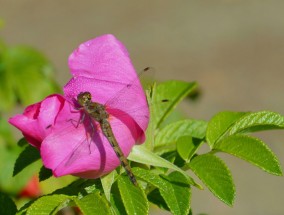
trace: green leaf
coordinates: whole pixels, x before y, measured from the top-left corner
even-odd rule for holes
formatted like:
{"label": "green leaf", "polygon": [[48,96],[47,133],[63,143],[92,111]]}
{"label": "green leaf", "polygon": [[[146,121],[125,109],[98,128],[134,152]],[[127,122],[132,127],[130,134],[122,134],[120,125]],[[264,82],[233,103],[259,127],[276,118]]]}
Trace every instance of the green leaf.
{"label": "green leaf", "polygon": [[155,154],[149,150],[142,146],[138,146],[138,145],[133,147],[131,152],[128,157],[128,159],[136,162],[144,164],[149,165],[156,167],[161,167],[170,169],[175,170],[181,173],[186,177],[190,184],[191,184],[201,189],[203,188],[198,184],[185,172],[181,169],[175,165],[159,156]]}
{"label": "green leaf", "polygon": [[[79,179],[62,188],[58,189],[53,192],[53,194],[62,194],[72,196],[82,195],[80,193],[86,194],[89,187],[96,187],[98,182],[98,180],[93,180]],[[92,190],[96,190],[96,188],[92,188]]]}
{"label": "green leaf", "polygon": [[210,154],[203,154],[205,155],[200,155],[193,158],[189,165],[192,170],[209,189],[213,194],[225,203],[232,206],[234,200],[235,194],[235,188],[230,171],[229,170],[222,160],[215,156]]}
{"label": "green leaf", "polygon": [[120,193],[117,182],[113,184],[111,191],[111,198],[110,200],[111,204],[111,208],[113,212],[114,215],[123,215],[127,214],[122,200],[120,194]]}
{"label": "green leaf", "polygon": [[107,200],[110,201],[110,193],[112,185],[115,181],[115,177],[117,176],[117,172],[115,170],[110,173],[100,178],[104,192],[105,195]]}
{"label": "green leaf", "polygon": [[214,149],[224,152],[228,153],[245,160],[251,163],[272,174],[277,175],[282,175],[282,173],[279,162],[277,158],[268,146],[263,142],[257,138],[239,134],[237,135],[229,136],[216,144]]}
{"label": "green leaf", "polygon": [[149,207],[147,199],[145,194],[143,190],[139,187],[133,185],[130,181],[128,177],[124,176],[121,175],[118,179],[118,186],[120,193],[120,195],[126,211],[126,213],[130,215],[135,214],[143,215],[143,214],[147,215],[149,212]]}
{"label": "green leaf", "polygon": [[177,151],[182,159],[187,162],[189,162],[191,158],[197,150],[201,144],[202,142],[202,140],[194,138],[193,138],[190,136],[181,136],[177,141]]}
{"label": "green leaf", "polygon": [[11,198],[7,195],[3,193],[0,192],[0,214],[3,215],[12,215],[16,214],[17,210],[17,208],[15,204]]}
{"label": "green leaf", "polygon": [[227,112],[221,112],[217,114],[209,121],[206,133],[206,137],[208,144],[212,149],[216,141],[218,141],[228,130],[236,121],[246,114],[245,112],[231,112],[225,111]]}
{"label": "green leaf", "polygon": [[278,129],[284,129],[284,116],[280,115],[280,114],[268,111],[259,111],[261,112],[250,113],[246,115],[241,118],[231,127],[230,131],[230,135],[243,132],[252,132],[265,130]]}
{"label": "green leaf", "polygon": [[[154,147],[153,144],[154,144],[155,128],[154,122],[152,117],[150,117],[149,120],[148,126],[145,134],[147,138],[146,139],[144,143],[145,147],[152,151]],[[152,98],[154,93],[155,95],[156,86],[155,82],[150,88],[145,91],[146,92],[146,96],[148,104],[151,104],[151,105],[149,105],[150,116],[154,115],[153,114],[153,109],[155,108],[155,104],[152,104]]]}
{"label": "green leaf", "polygon": [[16,97],[14,92],[13,89],[13,84],[11,80],[11,73],[10,75],[7,71],[7,67],[5,64],[5,56],[7,52],[8,49],[0,43],[0,100],[2,101],[0,104],[0,110],[9,111],[14,105],[16,101]]}
{"label": "green leaf", "polygon": [[26,213],[27,209],[38,199],[34,199],[26,203],[18,210],[17,215],[26,215]]}
{"label": "green leaf", "polygon": [[190,204],[191,190],[189,184],[186,183],[186,178],[181,173],[177,172],[173,172],[168,175],[169,176],[163,175],[162,174],[162,178],[173,191],[172,194],[169,193],[168,195],[172,195],[172,198],[174,195],[175,200],[174,200],[176,208],[171,209],[172,214],[181,215],[183,214],[186,215],[189,213],[190,209]]}
{"label": "green leaf", "polygon": [[[167,176],[165,175],[159,176],[155,174],[149,170],[145,170],[140,168],[133,168],[134,174],[139,178],[151,184],[159,189],[159,193],[164,200],[167,206],[173,214],[183,214],[187,215],[189,211],[190,207],[190,197],[191,193],[189,184],[187,178],[182,174],[178,172],[173,172]],[[159,200],[158,206],[165,208],[164,203]]]}
{"label": "green leaf", "polygon": [[[15,90],[17,95],[19,99],[24,105],[28,105],[32,103],[36,102],[40,100],[44,97],[59,90],[57,85],[56,85],[53,77],[54,71],[51,65],[45,57],[40,53],[34,49],[29,47],[21,46],[15,46],[17,47],[7,48],[3,55],[3,67],[8,80],[11,86],[5,86],[10,91]],[[7,93],[8,95],[8,91],[3,91]],[[11,98],[14,100],[16,98]]]}
{"label": "green leaf", "polygon": [[167,204],[163,198],[159,190],[159,189],[156,188],[156,189],[150,191],[152,192],[148,193],[147,197],[150,203],[154,204],[160,208],[165,210],[170,211],[170,210]]}
{"label": "green leaf", "polygon": [[22,149],[16,146],[12,147],[5,147],[4,145],[0,144],[0,172],[1,170],[0,179],[0,184],[1,190],[6,192],[8,193],[17,194],[26,184],[34,174],[35,174],[39,167],[39,163],[37,162],[34,163],[28,167],[23,171],[16,176],[12,177],[13,173],[13,169],[15,164],[15,161],[19,155],[21,150]]}
{"label": "green leaf", "polygon": [[27,209],[26,214],[27,215],[39,215],[52,214],[56,214],[56,213],[63,205],[67,205],[74,197],[63,195],[53,195],[49,196],[44,196],[38,199]]}
{"label": "green leaf", "polygon": [[28,145],[21,153],[17,159],[14,167],[13,176],[17,175],[20,172],[29,165],[34,162],[40,159],[40,154],[37,148],[34,147],[30,145]]}
{"label": "green leaf", "polygon": [[[158,128],[165,119],[173,110],[180,101],[196,88],[197,84],[194,82],[189,83],[181,81],[168,81],[157,85],[155,93],[154,93],[152,101],[155,105],[153,112],[151,118],[152,116],[155,126],[156,124],[155,128]],[[165,99],[169,100],[165,104],[160,102],[161,101]]]}
{"label": "green leaf", "polygon": [[105,198],[98,192],[94,192],[94,193],[87,195],[80,199],[74,199],[74,201],[79,208],[82,213],[82,214],[87,215],[106,214],[111,214],[111,211],[110,206]]}
{"label": "green leaf", "polygon": [[26,146],[30,145],[29,144],[25,138],[24,137],[20,139],[17,143],[17,145],[21,147]]}
{"label": "green leaf", "polygon": [[[8,123],[5,117],[3,117],[0,113],[0,144],[4,145],[8,145],[13,147],[15,142],[16,142],[13,136],[13,134],[11,130],[11,126]],[[1,113],[1,108],[0,111]]]}
{"label": "green leaf", "polygon": [[177,149],[176,148],[176,143],[179,138],[183,136],[191,136],[200,139],[204,139],[205,135],[207,124],[205,121],[189,119],[185,119],[187,120],[183,120],[176,122],[172,123],[164,127],[157,135],[155,141],[155,152],[159,153],[160,154]]}
{"label": "green leaf", "polygon": [[40,182],[46,180],[52,176],[53,174],[52,175],[52,170],[48,169],[43,166],[42,166],[39,173],[39,180]]}

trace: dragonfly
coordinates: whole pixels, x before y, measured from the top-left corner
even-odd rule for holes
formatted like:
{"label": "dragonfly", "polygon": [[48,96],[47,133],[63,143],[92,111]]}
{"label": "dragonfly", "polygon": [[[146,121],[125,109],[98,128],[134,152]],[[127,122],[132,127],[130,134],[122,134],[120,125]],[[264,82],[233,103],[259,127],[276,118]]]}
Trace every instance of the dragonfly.
{"label": "dragonfly", "polygon": [[110,124],[108,120],[109,116],[109,114],[107,111],[105,106],[101,104],[96,102],[92,102],[92,97],[90,92],[82,92],[77,96],[77,100],[79,104],[82,108],[84,112],[90,116],[97,122],[98,122],[104,135],[108,140],[120,161],[132,183],[136,186],[138,185],[137,181],[126,158],[117,141],[114,135]]}
{"label": "dragonfly", "polygon": [[[128,176],[131,182],[136,186],[138,185],[137,181],[125,156],[113,132],[113,130],[109,120],[111,114],[107,111],[107,105],[112,106],[112,108],[116,109],[117,104],[121,104],[119,100],[123,99],[129,92],[133,87],[137,87],[137,84],[140,83],[139,78],[146,73],[151,72],[152,68],[147,67],[141,71],[135,79],[131,81],[127,84],[119,91],[117,93],[114,97],[104,104],[92,101],[92,96],[90,92],[86,91],[87,92],[82,92],[77,95],[77,102],[80,107],[76,109],[83,111],[83,113],[80,120],[81,124],[86,116],[91,120],[90,124],[93,127],[91,133],[94,133],[96,124],[92,122],[93,120],[99,124],[101,131],[110,144],[119,160],[121,164]],[[139,114],[139,110],[135,109],[133,110],[127,110],[128,113],[132,111],[136,116]],[[89,134],[91,140],[93,134]],[[149,117],[147,116],[138,116],[141,117]]]}

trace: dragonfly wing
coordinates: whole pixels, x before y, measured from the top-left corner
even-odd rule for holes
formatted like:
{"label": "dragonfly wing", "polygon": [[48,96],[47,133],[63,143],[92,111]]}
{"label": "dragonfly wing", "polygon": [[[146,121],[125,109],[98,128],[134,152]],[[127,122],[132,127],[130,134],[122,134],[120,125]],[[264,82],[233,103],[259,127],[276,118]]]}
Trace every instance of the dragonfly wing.
{"label": "dragonfly wing", "polygon": [[[54,127],[51,134],[44,139],[41,146],[41,154],[44,165],[48,168],[52,169],[55,176],[59,176],[81,172],[87,171],[92,165],[92,169],[96,169],[99,170],[103,168],[100,165],[101,162],[94,162],[100,158],[100,149],[99,145],[102,145],[100,133],[96,132],[91,132],[89,127],[82,123],[75,125],[70,121],[65,123],[65,127],[61,124],[58,129]],[[91,138],[90,133],[93,133]]]}
{"label": "dragonfly wing", "polygon": [[[145,115],[146,114],[138,109],[132,112],[128,113],[126,113],[120,110],[115,109],[107,108],[107,110],[110,115],[109,120],[112,125],[112,127],[120,126],[121,122],[125,124],[136,138],[137,143],[143,143],[145,140],[145,135],[144,133],[147,127],[147,123],[149,119],[149,116]],[[115,123],[112,118],[116,118],[117,120]],[[119,124],[118,122],[119,119]]]}
{"label": "dragonfly wing", "polygon": [[90,92],[92,95],[92,101],[94,101],[102,104],[106,104],[107,110],[112,114],[120,113],[128,114],[132,118],[133,118],[143,131],[146,129],[148,123],[149,117],[149,112],[145,95],[143,89],[140,84],[139,78],[137,78],[128,84],[124,83],[112,82],[100,80],[92,78],[82,77],[73,77],[67,84],[64,88],[64,92],[67,99],[76,103],[77,95],[82,92]]}
{"label": "dragonfly wing", "polygon": [[149,120],[149,109],[146,98],[145,93],[141,85],[139,78],[136,79],[126,85],[112,98],[105,103],[108,112],[112,115],[117,117],[126,122],[133,120],[136,124],[140,129],[140,133],[141,133],[140,137],[138,141],[143,143],[145,138],[144,133],[147,128]]}
{"label": "dragonfly wing", "polygon": [[77,99],[77,95],[82,92],[90,92],[92,96],[92,100],[93,102],[97,102],[101,104],[105,104],[106,102],[112,98],[126,85],[125,83],[115,82],[101,80],[94,78],[90,78],[81,76],[79,77],[73,77],[64,87],[64,93],[67,100],[76,104]]}

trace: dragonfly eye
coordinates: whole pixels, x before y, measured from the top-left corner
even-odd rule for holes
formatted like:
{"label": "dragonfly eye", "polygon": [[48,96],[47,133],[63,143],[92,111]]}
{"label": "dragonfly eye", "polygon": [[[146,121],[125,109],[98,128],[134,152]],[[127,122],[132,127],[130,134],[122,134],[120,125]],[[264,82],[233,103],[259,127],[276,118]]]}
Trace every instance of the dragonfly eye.
{"label": "dragonfly eye", "polygon": [[80,92],[82,93],[78,94],[77,99],[78,103],[82,106],[83,106],[87,103],[91,101],[91,93],[87,92]]}
{"label": "dragonfly eye", "polygon": [[85,100],[86,101],[91,101],[91,93],[87,92],[86,91],[84,96]]}

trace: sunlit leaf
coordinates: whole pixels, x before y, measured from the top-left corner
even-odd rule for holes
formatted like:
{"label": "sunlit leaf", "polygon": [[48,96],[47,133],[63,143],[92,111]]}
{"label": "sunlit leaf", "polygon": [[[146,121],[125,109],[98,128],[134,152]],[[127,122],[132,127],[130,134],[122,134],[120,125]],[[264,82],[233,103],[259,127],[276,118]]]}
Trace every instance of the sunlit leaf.
{"label": "sunlit leaf", "polygon": [[235,188],[231,174],[229,170],[223,161],[217,157],[213,155],[208,154],[201,155],[194,157],[191,161],[189,166],[192,170],[209,189],[213,194],[225,203],[232,206],[234,200],[235,194]]}
{"label": "sunlit leaf", "polygon": [[62,206],[65,204],[66,204],[71,201],[74,197],[72,197],[64,195],[54,195],[50,196],[44,196],[38,199],[27,209],[26,214],[27,215],[38,215],[43,214],[41,215],[48,214],[56,214],[56,213],[60,208]]}
{"label": "sunlit leaf", "polygon": [[[164,200],[167,206],[173,214],[183,214],[187,215],[189,211],[190,207],[190,196],[191,194],[190,187],[186,178],[181,173],[177,172],[173,172],[167,176],[165,174],[161,177],[155,174],[149,170],[145,170],[140,168],[134,168],[133,170],[135,175],[139,178],[149,183],[158,188],[160,195]],[[159,199],[155,199],[161,203],[157,203],[164,205]],[[156,193],[151,197],[155,198],[155,194],[156,195],[160,196]],[[162,207],[165,208],[165,206]]]}
{"label": "sunlit leaf", "polygon": [[278,175],[282,175],[282,173],[279,162],[277,158],[268,146],[263,142],[257,138],[239,134],[239,135],[228,136],[228,137],[219,142],[215,145],[215,149],[221,151],[228,153],[245,160],[251,163],[272,174]]}
{"label": "sunlit leaf", "polygon": [[231,112],[225,111],[227,112],[221,112],[217,114],[209,121],[206,133],[206,137],[207,141],[211,148],[214,146],[215,142],[219,140],[228,130],[236,121],[246,114],[245,112]]}
{"label": "sunlit leaf", "polygon": [[74,201],[79,208],[82,213],[82,214],[87,215],[107,214],[111,214],[111,211],[110,206],[105,198],[98,192],[95,192],[88,195],[87,195],[80,199],[74,199]]}
{"label": "sunlit leaf", "polygon": [[173,191],[171,195],[175,198],[174,203],[175,201],[175,206],[174,210],[171,210],[172,213],[176,215],[185,215],[189,214],[190,209],[190,205],[191,191],[189,184],[187,184],[184,175],[178,172],[173,172],[168,175],[169,176],[163,175],[163,179]]}
{"label": "sunlit leaf", "polygon": [[194,138],[193,138],[190,136],[181,136],[177,141],[177,151],[182,159],[187,162],[188,162],[197,150],[201,144],[202,142],[202,140]]}
{"label": "sunlit leaf", "polygon": [[120,193],[121,198],[125,208],[127,214],[132,215],[132,214],[147,215],[149,214],[149,207],[147,199],[143,189],[138,186],[134,186],[130,181],[128,177],[124,176],[121,175],[118,179],[118,186]]}
{"label": "sunlit leaf", "polygon": [[[156,127],[155,122],[153,118],[154,117],[150,117],[149,119],[149,123],[146,132],[146,137],[147,137],[145,141],[144,146],[148,149],[152,151],[154,147],[154,143],[155,131]],[[146,91],[146,95],[148,104],[150,104],[149,106],[150,116],[153,116],[154,114],[155,104],[153,104],[153,96],[155,95],[156,89],[156,85],[155,83],[147,90]]]}
{"label": "sunlit leaf", "polygon": [[252,132],[265,130],[278,129],[284,129],[284,116],[280,115],[280,114],[268,111],[259,111],[261,112],[250,113],[246,115],[241,118],[231,127],[230,131],[230,135],[237,133],[244,132]]}
{"label": "sunlit leaf", "polygon": [[[154,121],[155,126],[157,129],[160,125],[165,119],[173,110],[180,101],[196,88],[197,84],[195,82],[187,83],[189,82],[179,81],[168,81],[157,85],[156,91],[152,101],[155,105],[155,108],[152,117]],[[166,99],[168,100],[165,104],[161,102],[159,106],[159,101],[165,100]]]}
{"label": "sunlit leaf", "polygon": [[155,139],[155,151],[159,154],[170,151],[176,149],[176,143],[179,138],[183,136],[191,136],[200,139],[204,139],[205,135],[207,124],[205,121],[189,119],[185,119],[187,120],[183,120],[176,122],[172,123],[164,127],[157,135]]}
{"label": "sunlit leaf", "polygon": [[142,146],[136,146],[134,147],[133,147],[131,152],[129,156],[128,155],[128,159],[136,162],[157,167],[161,167],[168,168],[174,170],[175,170],[181,173],[186,177],[190,184],[195,186],[199,188],[203,188],[198,184],[185,172],[175,165],[159,156]]}
{"label": "sunlit leaf", "polygon": [[104,192],[105,195],[107,200],[110,201],[110,193],[112,185],[113,184],[115,180],[115,176],[117,175],[116,171],[112,171],[112,172],[102,177],[101,176],[101,181]]}

